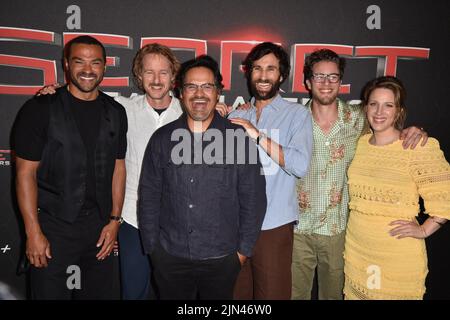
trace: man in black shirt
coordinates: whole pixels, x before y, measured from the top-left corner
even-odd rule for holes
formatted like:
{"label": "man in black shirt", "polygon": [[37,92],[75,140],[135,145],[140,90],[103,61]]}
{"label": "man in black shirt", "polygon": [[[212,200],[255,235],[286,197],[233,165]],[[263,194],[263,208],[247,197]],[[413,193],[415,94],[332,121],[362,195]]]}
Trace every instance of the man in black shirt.
{"label": "man in black shirt", "polygon": [[113,263],[109,257],[116,239],[121,219],[120,215],[123,203],[125,179],[125,164],[127,120],[123,107],[97,89],[104,76],[106,58],[105,49],[100,42],[90,36],[81,36],[70,41],[65,48],[65,67],[70,84],[58,89],[55,95],[36,97],[28,100],[18,114],[13,134],[17,173],[16,186],[19,207],[24,220],[27,238],[26,253],[31,265],[31,293],[33,299],[103,299],[111,297],[113,278]]}
{"label": "man in black shirt", "polygon": [[150,254],[157,286],[161,299],[231,299],[236,278],[245,259],[250,256],[260,230],[266,209],[265,178],[262,174],[255,143],[249,140],[242,127],[233,124],[214,111],[222,85],[222,79],[216,62],[208,56],[202,56],[183,64],[178,76],[182,101],[185,113],[177,120],[158,129],[151,138],[144,156],[140,182],[138,218],[145,252]]}

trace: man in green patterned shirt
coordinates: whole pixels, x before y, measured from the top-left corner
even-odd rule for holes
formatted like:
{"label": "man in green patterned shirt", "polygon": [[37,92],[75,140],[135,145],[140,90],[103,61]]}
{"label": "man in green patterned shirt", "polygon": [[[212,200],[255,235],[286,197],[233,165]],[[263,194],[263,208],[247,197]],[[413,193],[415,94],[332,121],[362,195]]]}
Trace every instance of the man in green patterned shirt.
{"label": "man in green patterned shirt", "polygon": [[[305,83],[310,93],[311,99],[307,105],[312,113],[313,123],[313,152],[308,174],[303,178],[298,180],[297,188],[300,211],[297,225],[294,232],[294,243],[292,269],[293,282],[292,291],[292,299],[310,299],[316,267],[318,279],[318,299],[343,299],[344,267],[343,254],[349,202],[347,179],[347,170],[353,158],[359,137],[369,130],[363,108],[359,105],[350,105],[337,98],[345,67],[345,59],[328,49],[322,49],[314,52],[306,58],[304,70]],[[423,136],[425,142],[428,135],[419,128],[411,127],[402,131],[403,146],[414,148]]]}

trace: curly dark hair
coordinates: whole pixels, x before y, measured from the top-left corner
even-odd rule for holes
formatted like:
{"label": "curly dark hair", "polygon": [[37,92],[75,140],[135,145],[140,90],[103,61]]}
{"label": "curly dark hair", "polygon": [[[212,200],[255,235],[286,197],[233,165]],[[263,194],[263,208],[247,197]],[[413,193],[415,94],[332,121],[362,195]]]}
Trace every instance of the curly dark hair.
{"label": "curly dark hair", "polygon": [[321,49],[313,52],[305,58],[305,62],[303,71],[304,75],[304,81],[311,79],[313,73],[312,69],[315,64],[322,61],[327,61],[336,63],[338,67],[341,80],[343,78],[346,62],[345,58],[341,57],[333,51],[329,49]]}
{"label": "curly dark hair", "polygon": [[177,77],[177,84],[178,90],[182,90],[181,89],[184,83],[187,72],[192,69],[198,67],[205,67],[213,72],[215,81],[215,85],[219,92],[223,89],[222,79],[223,79],[219,69],[218,63],[211,57],[207,55],[202,55],[187,61],[182,64],[179,70]]}
{"label": "curly dark hair", "polygon": [[245,76],[249,81],[251,78],[251,74],[253,66],[254,61],[258,60],[264,56],[271,53],[279,60],[280,70],[280,74],[282,77],[281,84],[288,78],[290,71],[290,66],[289,57],[285,50],[280,46],[271,42],[264,42],[255,46],[246,57],[242,63],[244,67]]}

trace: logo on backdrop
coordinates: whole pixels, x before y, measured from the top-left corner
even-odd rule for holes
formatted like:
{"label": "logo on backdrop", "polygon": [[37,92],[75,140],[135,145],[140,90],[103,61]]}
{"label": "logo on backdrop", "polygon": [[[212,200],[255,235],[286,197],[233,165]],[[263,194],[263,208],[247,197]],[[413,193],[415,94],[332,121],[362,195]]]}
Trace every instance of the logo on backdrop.
{"label": "logo on backdrop", "polygon": [[0,150],[0,166],[10,166],[11,162],[11,150]]}
{"label": "logo on backdrop", "polygon": [[[303,67],[306,56],[317,49],[328,48],[343,56],[353,59],[377,59],[377,67],[373,74],[368,76],[396,75],[398,60],[429,59],[430,48],[425,48],[394,46],[356,46],[344,44],[303,43],[295,43],[290,45],[291,63],[291,70],[289,86],[289,91],[293,93],[308,93],[303,81]],[[59,34],[54,31],[50,31],[4,26],[0,26],[0,41],[44,43],[50,45],[62,46],[75,37],[81,35],[90,35],[96,38],[106,46],[128,50],[133,49],[133,40],[130,36],[111,34],[78,32],[82,27],[82,11],[80,6],[71,4],[66,9],[66,29],[72,31]],[[31,85],[13,81],[9,83],[0,83],[0,94],[25,95],[33,95],[43,86],[55,83],[64,76],[57,76],[56,61],[60,59],[59,55],[50,57],[35,57],[32,52],[27,56],[12,55],[5,52],[0,52],[0,65],[16,68],[32,69],[41,71],[43,76],[41,81]],[[243,68],[240,64],[233,66],[233,57],[237,54],[246,54],[257,44],[268,39],[255,39],[254,41],[232,40],[224,40],[220,42],[220,57],[216,57],[220,64],[220,69],[223,76],[224,91],[231,90],[232,86],[232,75],[241,72]],[[203,39],[168,37],[143,36],[139,39],[140,47],[152,42],[157,42],[167,46],[177,51],[185,51],[190,52],[197,56],[208,53],[208,41]],[[364,12],[367,16],[365,28],[373,31],[381,30],[381,8],[377,5],[369,5]],[[129,76],[121,76],[115,77],[105,76],[101,84],[102,89],[110,87],[119,88],[131,87]],[[120,56],[108,56],[106,65],[110,68],[120,68]],[[341,84],[340,94],[350,94],[350,84]],[[245,102],[243,97],[238,96],[233,103],[226,102],[235,106]],[[113,96],[119,95],[119,92],[107,92]],[[129,70],[120,70],[125,74],[129,74]],[[225,97],[221,96],[220,101],[225,103]],[[297,103],[297,98],[290,98]]]}

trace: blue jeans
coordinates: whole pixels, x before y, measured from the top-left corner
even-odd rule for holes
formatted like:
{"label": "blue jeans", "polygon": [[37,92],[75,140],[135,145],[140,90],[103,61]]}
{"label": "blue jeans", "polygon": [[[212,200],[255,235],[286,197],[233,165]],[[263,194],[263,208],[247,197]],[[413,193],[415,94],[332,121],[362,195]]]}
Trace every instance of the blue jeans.
{"label": "blue jeans", "polygon": [[124,222],[120,227],[119,234],[119,250],[120,263],[121,285],[122,299],[127,300],[147,300],[154,296],[154,295],[151,285],[151,269],[149,257],[143,253],[139,230],[128,223]]}

